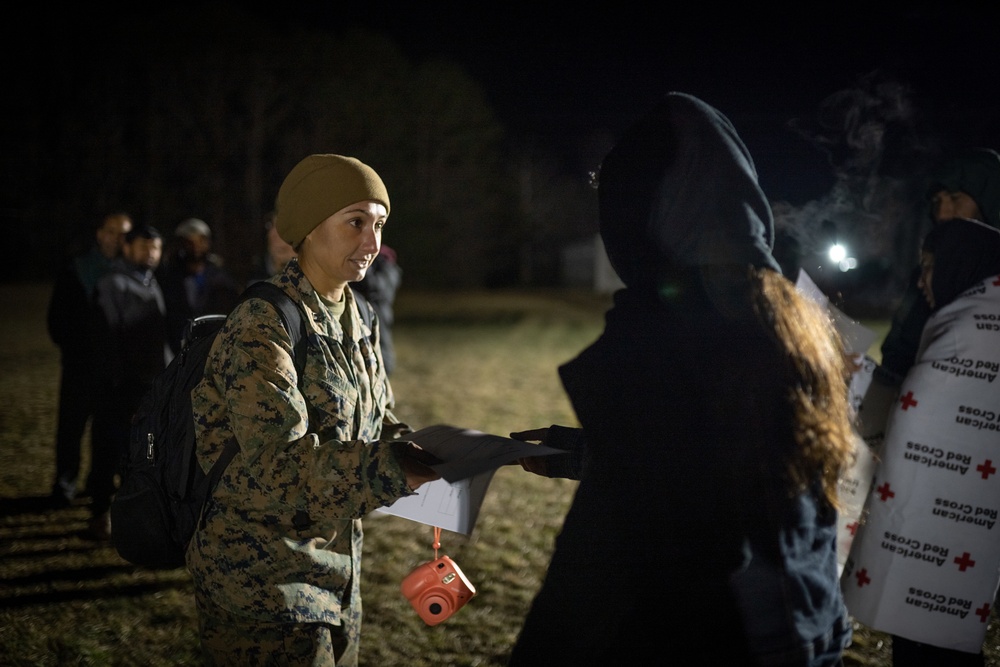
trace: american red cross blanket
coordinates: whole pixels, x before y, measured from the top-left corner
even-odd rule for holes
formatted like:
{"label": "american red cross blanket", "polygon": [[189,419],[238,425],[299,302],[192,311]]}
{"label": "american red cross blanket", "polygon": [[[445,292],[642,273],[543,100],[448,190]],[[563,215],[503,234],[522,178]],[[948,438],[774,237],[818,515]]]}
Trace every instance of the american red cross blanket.
{"label": "american red cross blanket", "polygon": [[[841,476],[838,486],[838,495],[841,506],[838,515],[837,545],[837,559],[839,571],[842,572],[859,525],[874,473],[875,467],[875,460],[867,444],[855,430],[855,456],[853,465]],[[876,364],[875,360],[867,354],[860,358],[859,367],[852,376],[849,388],[849,397],[856,411],[860,405],[871,382]]]}
{"label": "american red cross blanket", "polygon": [[889,420],[885,440],[857,531],[843,569],[841,584],[850,615],[871,628],[933,645],[974,653],[981,651],[1000,575],[1000,379],[1000,277],[987,279],[932,315],[925,327],[916,362],[902,384],[900,394]]}

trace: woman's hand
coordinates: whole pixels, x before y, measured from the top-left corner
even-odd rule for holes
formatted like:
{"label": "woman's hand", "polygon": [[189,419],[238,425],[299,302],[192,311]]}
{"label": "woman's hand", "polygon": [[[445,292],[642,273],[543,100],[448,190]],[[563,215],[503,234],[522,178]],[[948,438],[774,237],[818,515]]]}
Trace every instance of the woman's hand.
{"label": "woman's hand", "polygon": [[864,354],[856,354],[852,355],[845,352],[844,355],[844,364],[849,378],[864,368]]}
{"label": "woman's hand", "polygon": [[409,447],[404,451],[401,461],[407,484],[414,491],[426,482],[440,479],[440,475],[429,466],[442,462],[438,458],[413,443],[405,443]]}
{"label": "woman's hand", "polygon": [[[524,457],[511,462],[513,464],[519,464],[526,471],[542,476],[547,476],[547,466],[546,457],[542,456],[536,457]],[[544,445],[548,432],[548,427],[516,432],[509,433],[511,438],[525,442],[536,442]]]}
{"label": "woman's hand", "polygon": [[540,428],[510,433],[509,437],[513,439],[525,442],[537,442],[543,445],[548,434],[548,427],[543,428]]}
{"label": "woman's hand", "polygon": [[385,440],[393,440],[398,439],[415,431],[407,423],[384,423],[381,430],[380,439]]}

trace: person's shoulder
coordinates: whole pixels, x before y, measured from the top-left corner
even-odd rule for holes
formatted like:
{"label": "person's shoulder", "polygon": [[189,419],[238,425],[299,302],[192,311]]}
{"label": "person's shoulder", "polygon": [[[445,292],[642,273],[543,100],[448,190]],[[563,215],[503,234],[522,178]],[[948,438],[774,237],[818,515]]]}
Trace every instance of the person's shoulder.
{"label": "person's shoulder", "polygon": [[227,268],[223,264],[219,264],[212,262],[206,262],[205,269],[205,274],[209,282],[226,285],[226,287],[238,289],[238,283]]}
{"label": "person's shoulder", "polygon": [[182,278],[185,273],[184,265],[175,258],[171,258],[160,263],[155,272],[158,278],[167,279]]}
{"label": "person's shoulder", "polygon": [[[294,336],[284,323],[284,318],[275,305],[266,298],[243,298],[227,316],[211,354],[217,357],[217,361],[229,366],[236,375],[251,375],[276,372],[292,377],[292,369],[295,364],[295,342],[301,339],[298,335]],[[280,353],[282,348],[292,356],[286,357]],[[307,319],[303,317],[299,325],[303,327]]]}
{"label": "person's shoulder", "polygon": [[396,257],[383,254],[378,254],[372,264],[372,267],[379,271],[392,273],[401,272],[402,270],[395,258]]}
{"label": "person's shoulder", "polygon": [[222,256],[215,253],[210,253],[205,256],[205,267],[207,271],[228,273],[228,270],[225,265],[225,262]]}
{"label": "person's shoulder", "polygon": [[[239,332],[238,336],[242,338],[268,340],[273,339],[274,334],[284,330],[278,306],[269,298],[261,294],[242,293],[228,315],[227,322],[227,328]],[[296,291],[279,287],[284,293],[301,308],[305,309]]]}
{"label": "person's shoulder", "polygon": [[63,256],[59,262],[55,274],[55,279],[57,283],[75,282],[81,283],[80,272],[80,256],[76,255]]}
{"label": "person's shoulder", "polygon": [[114,260],[107,266],[107,270],[97,279],[97,284],[106,283],[117,280],[122,280],[128,271],[128,268],[122,258],[118,258]]}
{"label": "person's shoulder", "polygon": [[78,270],[87,270],[95,266],[102,267],[106,267],[111,261],[102,254],[96,245],[65,256],[65,264],[69,266],[74,267]]}
{"label": "person's shoulder", "polygon": [[94,285],[93,297],[99,304],[103,303],[105,298],[114,298],[109,295],[125,293],[129,288],[129,277],[122,271],[111,270],[99,278]]}

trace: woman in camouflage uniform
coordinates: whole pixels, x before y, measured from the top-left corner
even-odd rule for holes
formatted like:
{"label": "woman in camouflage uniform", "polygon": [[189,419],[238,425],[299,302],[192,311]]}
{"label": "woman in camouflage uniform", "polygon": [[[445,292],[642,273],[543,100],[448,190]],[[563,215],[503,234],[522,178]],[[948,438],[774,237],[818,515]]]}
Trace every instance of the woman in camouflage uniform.
{"label": "woman in camouflage uniform", "polygon": [[189,548],[186,562],[194,580],[202,644],[208,665],[357,665],[362,611],[360,585],[363,515],[412,493],[422,483],[437,478],[418,446],[396,438],[407,430],[392,415],[393,397],[377,342],[367,334],[348,283],[361,280],[378,253],[390,205],[385,186],[374,170],[355,159],[336,155],[310,155],[292,169],[278,192],[276,225],[280,234],[299,254],[271,279],[299,304],[306,316],[305,365],[301,378],[296,371],[289,336],[277,311],[263,299],[246,300],[231,313],[208,358],[205,377],[192,393],[200,464],[207,470],[227,443],[235,441],[240,450],[223,476]]}

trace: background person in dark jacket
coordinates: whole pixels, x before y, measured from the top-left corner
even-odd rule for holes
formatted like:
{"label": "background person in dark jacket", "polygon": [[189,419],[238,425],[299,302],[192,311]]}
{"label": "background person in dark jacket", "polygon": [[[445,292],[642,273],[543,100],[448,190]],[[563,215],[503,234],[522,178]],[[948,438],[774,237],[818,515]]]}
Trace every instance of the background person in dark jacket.
{"label": "background person in dark jacket", "polygon": [[190,319],[208,314],[228,314],[235,304],[242,290],[240,286],[229,274],[223,266],[222,259],[212,252],[211,229],[205,221],[195,218],[189,218],[178,225],[174,233],[176,245],[175,251],[168,257],[157,274],[166,304],[171,348],[175,353],[179,352],[185,327]]}
{"label": "background person in dark jacket", "polygon": [[82,439],[89,419],[93,416],[94,409],[96,364],[91,337],[87,330],[91,318],[93,294],[97,281],[111,269],[113,261],[120,256],[125,235],[133,228],[129,214],[118,212],[106,216],[96,230],[94,242],[86,252],[76,256],[66,263],[56,278],[47,314],[47,325],[50,338],[60,349],[61,370],[55,450],[56,456],[55,475],[51,492],[51,502],[54,507],[68,506],[78,493],[77,480],[80,472]]}
{"label": "background person in dark jacket", "polygon": [[262,252],[255,260],[255,270],[251,276],[250,283],[269,278],[282,271],[287,263],[296,255],[295,249],[282,238],[278,232],[275,224],[276,214],[272,211],[266,216],[264,224],[264,237],[262,247]]}
{"label": "background person in dark jacket", "polygon": [[163,370],[173,356],[167,341],[166,310],[161,290],[154,273],[162,254],[162,237],[154,227],[139,225],[126,234],[122,258],[116,262],[114,269],[97,283],[94,296],[94,327],[95,347],[101,359],[98,390],[98,405],[95,412],[92,434],[93,445],[91,522],[87,532],[89,537],[102,540],[110,539],[110,503],[116,489],[115,477],[120,457],[128,442],[132,415],[157,374]]}
{"label": "background person in dark jacket", "polygon": [[[628,130],[601,165],[598,190],[601,234],[611,263],[626,287],[617,292],[600,339],[558,370],[582,429],[552,428],[511,434],[578,453],[582,465],[561,470],[581,479],[543,582],[512,652],[510,665],[642,665],[672,646],[690,646],[684,665],[758,665],[812,667],[838,666],[851,632],[839,586],[836,545],[838,479],[854,455],[843,348],[826,315],[785,277],[772,256],[773,220],[749,153],[728,120],[718,111],[690,95],[671,93]],[[570,454],[525,459],[524,468],[550,475],[575,458]]]}
{"label": "background person in dark jacket", "polygon": [[387,375],[392,375],[396,361],[392,331],[394,320],[394,303],[402,278],[402,268],[398,265],[396,251],[384,244],[363,279],[351,285],[365,297],[374,308],[379,320],[379,340]]}

